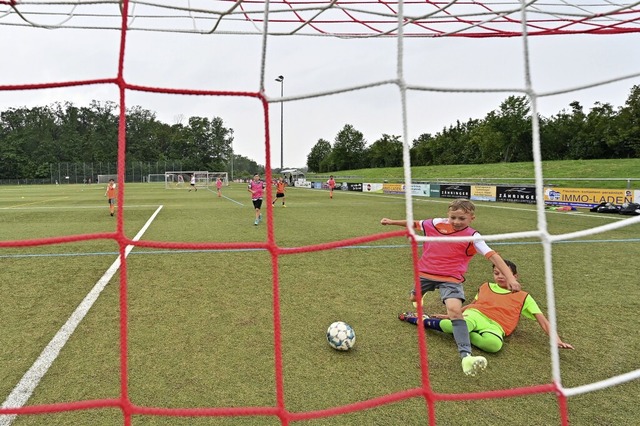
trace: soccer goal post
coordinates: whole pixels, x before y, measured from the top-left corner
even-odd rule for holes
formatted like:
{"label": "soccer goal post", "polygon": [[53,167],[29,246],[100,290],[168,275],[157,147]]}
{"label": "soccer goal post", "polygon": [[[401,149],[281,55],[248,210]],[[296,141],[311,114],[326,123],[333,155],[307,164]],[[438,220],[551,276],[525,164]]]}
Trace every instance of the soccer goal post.
{"label": "soccer goal post", "polygon": [[97,176],[97,183],[108,183],[110,179],[113,179],[115,181],[117,181],[117,174],[100,174],[98,175]]}
{"label": "soccer goal post", "polygon": [[165,189],[186,189],[191,188],[192,183],[198,188],[215,187],[218,178],[220,178],[224,186],[228,186],[228,172],[191,171],[168,171],[164,173]]}

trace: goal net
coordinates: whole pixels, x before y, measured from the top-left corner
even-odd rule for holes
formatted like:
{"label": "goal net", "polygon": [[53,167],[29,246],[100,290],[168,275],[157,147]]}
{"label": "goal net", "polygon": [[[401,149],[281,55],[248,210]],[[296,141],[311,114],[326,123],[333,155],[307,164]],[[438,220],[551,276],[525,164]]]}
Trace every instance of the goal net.
{"label": "goal net", "polygon": [[97,183],[107,183],[112,179],[115,181],[117,181],[117,175],[115,174],[100,174],[98,175],[97,176]]}
{"label": "goal net", "polygon": [[[21,248],[108,239],[118,250],[119,288],[110,287],[109,300],[118,300],[108,317],[119,321],[110,331],[119,350],[108,365],[117,392],[69,393],[60,376],[79,368],[68,357],[57,366],[56,376],[39,382],[46,370],[37,361],[82,351],[77,345],[68,351],[45,349],[32,368],[22,352],[0,369],[7,395],[0,409],[0,424],[8,425],[18,416],[101,415],[100,411],[117,411],[126,426],[145,416],[184,417],[220,417],[211,421],[221,423],[231,416],[241,424],[269,423],[286,425],[328,417],[327,423],[375,424],[371,416],[394,405],[414,410],[431,426],[458,401],[465,405],[448,424],[475,424],[487,404],[503,399],[503,409],[492,415],[553,413],[537,424],[569,424],[569,404],[576,400],[582,409],[598,411],[600,392],[607,388],[624,388],[606,401],[615,424],[634,424],[635,396],[640,373],[635,358],[623,365],[619,356],[602,356],[597,344],[621,337],[623,346],[638,346],[633,326],[614,319],[631,303],[586,306],[578,299],[561,313],[567,318],[580,309],[605,313],[591,324],[574,324],[575,336],[593,331],[592,348],[579,348],[573,362],[562,359],[555,344],[556,324],[555,276],[576,273],[576,293],[585,281],[602,281],[603,298],[614,292],[617,283],[605,283],[609,267],[625,268],[635,280],[639,255],[619,252],[620,265],[576,265],[572,257],[554,257],[552,245],[639,224],[638,218],[603,225],[586,220],[576,232],[548,228],[544,206],[539,109],[561,94],[575,95],[596,88],[603,94],[613,85],[639,81],[640,73],[632,49],[640,31],[640,8],[637,2],[600,0],[430,2],[328,1],[203,1],[0,1],[0,38],[13,41],[3,44],[3,57],[13,58],[0,77],[1,101],[20,125],[19,105],[58,102],[60,110],[69,99],[90,103],[97,98],[118,106],[118,133],[94,155],[117,156],[118,197],[115,233],[29,237],[0,242],[0,248]],[[127,109],[141,104],[151,110],[163,107],[164,121],[171,123],[149,137],[160,155],[181,156],[172,145],[172,129],[189,127],[189,149],[207,161],[219,155],[214,146],[220,128],[204,121],[183,122],[182,115],[233,114],[236,141],[265,164],[266,182],[272,182],[272,160],[288,146],[325,137],[328,128],[350,123],[375,126],[370,139],[397,134],[401,143],[405,187],[412,185],[411,145],[419,136],[409,132],[431,124],[424,136],[478,113],[472,109],[496,94],[527,97],[532,110],[525,144],[512,143],[508,149],[531,152],[536,186],[535,220],[517,221],[522,230],[482,235],[488,242],[522,240],[538,244],[549,319],[549,355],[503,361],[532,369],[529,377],[513,385],[496,367],[492,382],[455,380],[454,393],[447,393],[427,351],[425,330],[418,326],[415,346],[396,348],[398,357],[390,361],[416,371],[410,383],[394,383],[384,364],[376,377],[358,382],[366,358],[377,357],[378,335],[395,335],[389,323],[368,318],[373,312],[397,307],[375,291],[353,292],[349,285],[364,278],[355,273],[325,293],[334,298],[369,298],[377,307],[357,313],[371,334],[363,332],[359,351],[332,358],[321,367],[301,357],[286,357],[287,350],[323,338],[310,334],[307,315],[334,305],[301,306],[296,317],[281,317],[281,305],[297,300],[309,276],[317,283],[331,277],[336,265],[364,262],[368,286],[376,287],[375,270],[395,268],[417,281],[419,244],[434,241],[408,228],[384,233],[350,214],[338,201],[333,204],[341,222],[353,216],[345,240],[327,241],[323,234],[309,245],[290,247],[297,239],[282,240],[274,229],[284,223],[304,230],[305,207],[274,212],[272,191],[265,191],[265,228],[251,225],[228,241],[219,241],[213,232],[202,237],[202,211],[184,207],[163,210],[191,221],[184,225],[185,242],[131,239],[139,210],[125,216],[124,178],[127,155],[136,161],[145,156],[128,138],[128,132],[144,133]],[[154,285],[168,275],[178,300],[190,295],[217,302],[206,323],[192,321],[186,308],[178,326],[186,336],[154,346],[148,342],[172,327],[165,322],[130,332],[130,323],[152,313],[140,299],[157,299],[164,309],[162,320],[170,320],[177,308]],[[267,345],[230,345],[235,353],[222,362],[210,362],[218,349],[179,354],[188,342],[197,347],[227,338],[261,323],[269,325]],[[495,128],[477,128],[473,135],[478,152],[465,153],[451,142],[442,155],[474,155],[493,148],[519,107],[509,104],[494,119]],[[183,282],[179,274],[150,267],[141,256],[130,262],[125,255],[140,248],[177,251],[166,268],[207,268],[195,281]],[[399,265],[383,258],[384,265],[368,264],[369,243],[400,238],[410,242],[411,262]],[[189,189],[192,175],[198,188],[211,187],[219,176],[228,184],[227,174],[204,171],[167,171],[160,180],[167,189]],[[198,364],[193,377],[141,373],[151,358],[177,365]],[[234,371],[250,371],[259,357],[271,361],[269,373],[254,375],[256,382],[230,380],[216,368],[225,363]],[[213,262],[211,251],[266,258],[266,267],[235,270],[233,262]],[[407,190],[402,204],[389,206],[409,224],[414,223],[414,200]],[[201,395],[208,386],[227,387],[229,394],[216,388],[195,406],[178,390],[195,385]],[[616,365],[595,374],[591,384],[566,375],[607,362]],[[592,46],[626,37],[628,45],[600,56]],[[308,392],[308,374],[315,370],[327,385],[316,394]],[[321,257],[322,270],[312,270],[300,257],[304,252]],[[87,114],[68,126],[82,127],[87,120],[101,125],[101,114]],[[376,382],[393,382],[390,387],[374,395],[365,392]],[[73,326],[54,336],[53,347],[73,335]],[[52,135],[44,130],[29,140],[51,143]],[[267,293],[245,299],[236,297],[242,289]],[[287,333],[287,327],[303,322],[306,334]],[[296,282],[281,279],[291,270],[303,272]],[[596,69],[599,76],[577,82],[582,72]],[[144,396],[147,380],[158,382],[151,397]],[[551,83],[537,86],[534,71],[550,78]],[[552,49],[562,38],[572,40],[562,52]],[[242,313],[241,321],[227,321],[229,311]],[[238,201],[236,211],[253,211],[253,206]],[[197,260],[186,262],[181,253],[191,250]],[[145,286],[127,285],[142,275]],[[43,128],[58,118],[42,116]],[[215,226],[234,226],[226,216]],[[225,283],[214,282],[215,277],[228,272]],[[367,212],[367,202],[361,200],[357,212]],[[36,385],[46,388],[30,401]],[[256,388],[255,398],[233,399],[250,393]],[[445,120],[440,114],[447,111],[456,116]],[[101,183],[117,175],[101,175]],[[230,200],[215,198],[218,206]],[[551,371],[540,375],[539,365]],[[154,235],[166,235],[158,226]],[[253,315],[259,310],[268,320]]]}
{"label": "goal net", "polygon": [[218,179],[222,181],[223,186],[228,186],[228,176],[227,172],[192,171],[166,171],[164,177],[165,189],[188,189],[193,185],[197,188],[215,187]]}

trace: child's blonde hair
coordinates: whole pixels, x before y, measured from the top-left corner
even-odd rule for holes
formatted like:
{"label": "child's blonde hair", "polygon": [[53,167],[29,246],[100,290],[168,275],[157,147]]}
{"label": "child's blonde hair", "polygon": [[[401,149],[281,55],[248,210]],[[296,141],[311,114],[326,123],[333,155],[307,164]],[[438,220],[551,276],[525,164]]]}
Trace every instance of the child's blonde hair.
{"label": "child's blonde hair", "polygon": [[475,214],[475,205],[470,200],[466,199],[455,199],[448,205],[448,210],[453,211],[458,210],[462,210],[466,213]]}

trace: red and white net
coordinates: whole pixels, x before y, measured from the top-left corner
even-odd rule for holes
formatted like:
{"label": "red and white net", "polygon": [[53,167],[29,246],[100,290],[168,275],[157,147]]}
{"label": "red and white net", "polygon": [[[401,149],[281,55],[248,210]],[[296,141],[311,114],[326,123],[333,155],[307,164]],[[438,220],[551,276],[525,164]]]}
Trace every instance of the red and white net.
{"label": "red and white net", "polygon": [[[508,37],[522,35],[601,34],[632,33],[640,31],[640,6],[635,2],[603,1],[563,1],[555,0],[520,2],[508,1],[406,1],[355,1],[351,0],[323,1],[236,1],[226,0],[210,1],[195,0],[184,2],[158,1],[129,1],[127,9],[127,31],[154,31],[205,34],[235,34],[262,35],[268,22],[268,35],[304,35],[344,37],[395,37],[401,34],[405,37]],[[0,16],[0,24],[52,28],[101,29],[121,29],[122,3],[114,1],[14,1],[2,0],[0,5],[6,5]]]}
{"label": "red and white net", "polygon": [[[269,126],[269,104],[280,102],[281,98],[267,96],[265,92],[265,68],[269,53],[268,44],[283,37],[390,38],[400,42],[388,61],[401,63],[403,58],[402,42],[407,38],[464,37],[468,38],[517,37],[580,34],[610,35],[640,32],[640,8],[639,4],[597,0],[572,2],[552,0],[524,2],[494,1],[479,2],[469,1],[436,2],[326,1],[147,1],[24,1],[0,0],[0,32],[9,36],[14,29],[36,29],[111,32],[119,35],[114,41],[114,66],[97,75],[42,81],[23,81],[16,77],[9,81],[0,81],[0,92],[8,93],[99,86],[109,86],[120,107],[120,129],[118,137],[118,177],[123,180],[126,157],[126,110],[130,96],[141,93],[160,95],[191,95],[214,98],[243,98],[258,104],[262,120],[256,125],[264,127],[263,150],[268,182],[271,180],[271,132]],[[277,407],[189,409],[156,409],[132,405],[127,392],[127,351],[126,260],[124,256],[128,247],[225,249],[230,248],[268,248],[273,255],[274,290],[278,288],[278,256],[327,249],[410,234],[401,231],[382,236],[366,236],[329,244],[282,251],[270,227],[267,241],[242,244],[223,243],[190,245],[186,243],[139,242],[125,235],[124,216],[117,214],[118,228],[112,233],[4,243],[2,248],[109,238],[118,243],[123,260],[122,266],[121,367],[122,393],[118,399],[85,401],[47,406],[17,406],[14,399],[8,400],[0,413],[15,414],[62,411],[101,407],[121,408],[127,425],[135,414],[219,416],[252,415],[278,416],[282,423],[364,409],[407,398],[424,397],[431,409],[437,400],[494,398],[543,393],[557,393],[562,424],[568,424],[567,397],[638,378],[640,370],[579,388],[562,389],[557,353],[553,354],[554,379],[552,383],[532,387],[462,395],[437,395],[429,389],[418,388],[349,406],[312,413],[290,413],[284,405],[279,324],[276,328],[276,379]],[[259,36],[263,39],[260,78],[258,86],[247,84],[236,90],[216,86],[215,81],[206,89],[147,83],[140,74],[128,76],[128,67],[144,61],[144,50],[138,50],[125,60],[128,38],[131,34],[147,32],[214,37],[221,35]],[[393,79],[375,81],[369,85],[353,85],[340,91],[345,93],[386,84],[399,90],[402,105],[397,115],[402,121],[406,181],[411,182],[407,122],[410,116],[405,101],[409,91],[482,91],[482,88],[454,89],[431,87],[421,81],[412,86],[404,83],[404,72],[400,67]],[[550,239],[546,235],[544,211],[538,210],[542,230],[512,237],[530,237],[544,240],[548,273],[551,277]],[[538,95],[529,82],[528,53],[524,42],[525,70],[525,85],[517,90],[530,96],[535,117]],[[543,188],[538,136],[536,132],[533,146],[538,188]],[[326,90],[320,93],[304,93],[289,101],[333,95],[338,91]],[[409,195],[406,201],[406,218],[413,219],[412,201]],[[553,320],[553,283],[549,280],[550,312]],[[20,44],[21,38],[4,38],[3,43]],[[118,195],[118,206],[123,206],[125,199],[122,190]],[[3,67],[11,68],[11,58],[4,57]],[[429,411],[430,424],[435,424],[435,411]],[[34,68],[39,66],[39,56],[33,56]],[[623,75],[611,77],[611,81],[630,77]],[[78,55],[91,54],[77,50]],[[534,121],[534,133],[539,129]]]}

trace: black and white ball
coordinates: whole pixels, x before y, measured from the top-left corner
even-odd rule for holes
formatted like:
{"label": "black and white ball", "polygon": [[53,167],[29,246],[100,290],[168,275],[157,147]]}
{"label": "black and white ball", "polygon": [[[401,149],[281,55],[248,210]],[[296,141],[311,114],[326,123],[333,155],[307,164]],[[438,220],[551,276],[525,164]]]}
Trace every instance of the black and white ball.
{"label": "black and white ball", "polygon": [[354,346],[356,339],[355,331],[351,326],[346,323],[341,321],[338,321],[331,324],[328,328],[326,333],[328,342],[331,347],[337,350],[346,351],[350,349]]}

